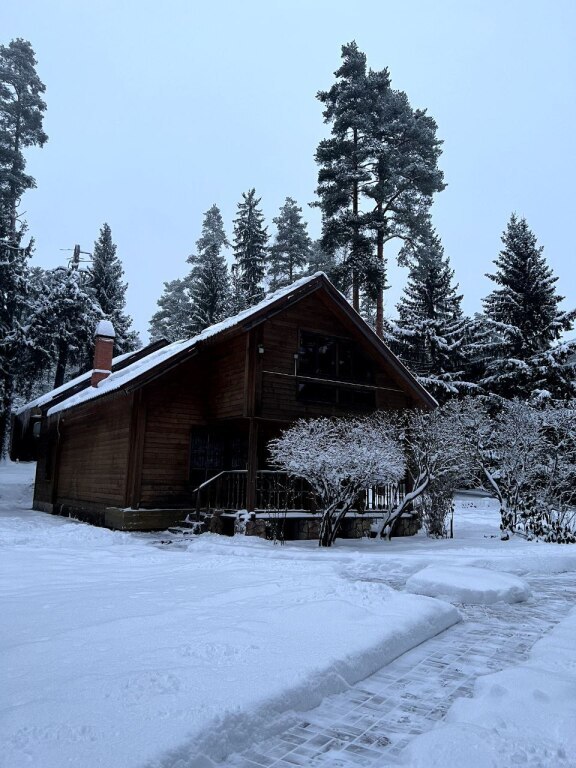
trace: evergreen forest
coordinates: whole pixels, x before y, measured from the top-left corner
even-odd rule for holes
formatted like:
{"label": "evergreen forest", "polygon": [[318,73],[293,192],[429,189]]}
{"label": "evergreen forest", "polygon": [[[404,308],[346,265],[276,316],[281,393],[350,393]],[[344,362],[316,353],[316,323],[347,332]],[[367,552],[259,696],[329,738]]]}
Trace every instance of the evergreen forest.
{"label": "evergreen forest", "polygon": [[[471,317],[464,313],[457,278],[433,221],[433,202],[446,186],[441,164],[443,143],[435,120],[425,109],[413,107],[406,92],[395,89],[388,69],[373,71],[355,41],[342,46],[340,63],[327,89],[318,91],[317,98],[327,132],[316,148],[317,184],[314,200],[298,201],[288,195],[270,224],[265,221],[261,199],[248,179],[246,191],[239,192],[235,219],[225,223],[217,202],[206,201],[206,212],[196,214],[201,233],[191,254],[182,257],[184,277],[167,276],[156,307],[151,309],[150,340],[190,338],[209,326],[258,303],[269,293],[285,287],[300,278],[322,270],[440,403],[471,396],[524,400],[538,406],[573,400],[576,394],[576,344],[564,341],[576,318],[576,310],[562,308],[562,298],[542,245],[520,212],[502,211],[501,252],[486,255],[486,270],[492,289],[483,301],[483,310]],[[89,252],[75,246],[60,266],[46,270],[34,265],[35,243],[22,212],[22,197],[37,184],[27,167],[27,149],[44,147],[45,88],[31,43],[18,38],[0,47],[0,436],[2,456],[6,453],[12,409],[42,392],[57,387],[91,367],[94,329],[99,319],[112,320],[116,333],[116,354],[131,352],[142,344],[126,311],[126,281],[110,225],[103,223]],[[409,275],[396,308],[386,305],[390,249]],[[321,230],[317,239],[310,235],[305,214],[309,204],[321,212]]]}

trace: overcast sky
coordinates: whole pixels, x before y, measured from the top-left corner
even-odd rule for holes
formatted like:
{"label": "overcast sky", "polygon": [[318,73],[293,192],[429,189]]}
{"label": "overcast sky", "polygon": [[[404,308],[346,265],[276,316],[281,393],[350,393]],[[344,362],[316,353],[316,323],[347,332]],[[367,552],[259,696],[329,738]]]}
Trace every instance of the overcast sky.
{"label": "overcast sky", "polygon": [[[63,262],[76,242],[90,252],[102,222],[109,222],[128,280],[127,308],[143,338],[165,281],[183,276],[200,231],[203,213],[215,202],[221,209],[229,236],[241,192],[256,187],[269,226],[286,196],[294,197],[303,207],[313,237],[320,233],[319,213],[309,207],[316,184],[315,148],[326,132],[316,91],[330,87],[343,44],[355,39],[373,69],[389,68],[394,88],[405,90],[413,107],[425,108],[436,119],[445,150],[440,161],[449,187],[437,196],[432,216],[457,275],[467,312],[476,312],[493,284],[485,277],[500,249],[500,237],[512,211],[526,217],[558,278],[566,308],[576,306],[576,105],[576,2],[572,0],[394,0],[239,0],[200,2],[181,0],[24,0],[0,3],[1,43],[20,36],[31,42],[38,58],[38,72],[47,87],[45,128],[50,138],[44,148],[27,152],[27,170],[37,179],[37,189],[28,193],[21,203],[37,246],[33,262],[48,268]],[[406,273],[391,266],[388,315],[401,293]]]}

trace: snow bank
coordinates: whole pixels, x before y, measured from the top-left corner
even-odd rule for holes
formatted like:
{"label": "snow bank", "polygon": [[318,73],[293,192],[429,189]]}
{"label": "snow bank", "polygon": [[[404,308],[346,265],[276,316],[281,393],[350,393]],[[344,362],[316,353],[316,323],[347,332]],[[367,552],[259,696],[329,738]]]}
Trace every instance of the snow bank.
{"label": "snow bank", "polygon": [[406,589],[413,593],[442,598],[452,602],[472,604],[491,604],[497,602],[513,603],[527,600],[531,597],[531,592],[527,584],[521,579],[515,576],[477,567],[462,567],[430,566],[410,577],[406,583]]}
{"label": "snow bank", "polygon": [[403,762],[413,768],[444,768],[448,766],[465,765],[469,768],[504,768],[508,766],[574,766],[576,762],[576,676],[576,610],[534,646],[525,664],[479,678],[472,699],[458,699],[448,713],[445,725],[416,738],[409,747]]}
{"label": "snow bank", "polygon": [[[460,620],[456,608],[434,599],[398,593],[385,584],[354,581],[339,572],[340,560],[327,551],[313,561],[285,557],[290,548],[261,543],[261,550],[245,541],[245,556],[237,557],[242,538],[231,549],[206,545],[217,537],[200,537],[187,551],[159,545],[159,537],[116,533],[26,509],[31,501],[21,496],[26,486],[13,482],[0,485],[0,600],[3,608],[0,629],[0,764],[4,768],[60,768],[64,765],[115,768],[175,764],[178,755],[189,765],[202,752],[216,759],[241,748],[266,732],[270,712],[312,708],[326,695],[343,690],[407,650]],[[11,465],[0,479],[29,479],[30,469]]]}

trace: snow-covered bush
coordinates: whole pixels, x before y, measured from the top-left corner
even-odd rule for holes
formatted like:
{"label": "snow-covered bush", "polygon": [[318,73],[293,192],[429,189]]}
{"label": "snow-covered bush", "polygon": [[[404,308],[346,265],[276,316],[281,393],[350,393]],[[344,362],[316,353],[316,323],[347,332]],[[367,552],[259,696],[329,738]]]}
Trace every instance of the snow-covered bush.
{"label": "snow-covered bush", "polygon": [[310,485],[315,495],[322,517],[319,542],[320,546],[331,546],[346,512],[352,508],[361,492],[369,486],[396,483],[405,476],[405,464],[402,448],[394,420],[383,415],[375,415],[364,418],[346,418],[335,420],[324,418],[298,421],[278,438],[269,443],[269,451],[274,464],[291,475],[304,478]]}
{"label": "snow-covered bush", "polygon": [[417,507],[424,528],[428,536],[438,538],[445,538],[452,537],[452,525],[454,506],[454,489],[451,482],[434,483],[422,494],[420,503]]}
{"label": "snow-covered bush", "polygon": [[[394,507],[381,530],[380,535],[391,537],[396,524],[403,512],[413,508],[423,514],[423,521],[431,535],[444,535],[446,517],[449,512],[448,501],[457,485],[471,474],[471,457],[468,447],[459,434],[459,410],[457,402],[451,401],[431,412],[407,410],[398,415],[395,421],[396,430],[404,446],[411,489]],[[431,520],[440,514],[442,508],[441,519]]]}
{"label": "snow-covered bush", "polygon": [[576,411],[572,407],[554,404],[536,408],[525,402],[478,398],[463,400],[459,405],[462,437],[470,447],[474,457],[478,479],[500,502],[502,536],[507,539],[511,533],[518,532],[550,541],[576,542]]}

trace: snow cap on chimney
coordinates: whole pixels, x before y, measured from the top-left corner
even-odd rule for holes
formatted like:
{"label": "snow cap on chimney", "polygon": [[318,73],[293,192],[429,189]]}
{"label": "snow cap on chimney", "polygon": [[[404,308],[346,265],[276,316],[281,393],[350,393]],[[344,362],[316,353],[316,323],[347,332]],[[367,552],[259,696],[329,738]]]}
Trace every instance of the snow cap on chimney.
{"label": "snow cap on chimney", "polygon": [[114,339],[116,334],[112,322],[104,319],[99,321],[96,327],[95,335],[96,337],[101,336]]}
{"label": "snow cap on chimney", "polygon": [[96,387],[105,379],[110,375],[112,367],[113,350],[115,334],[114,328],[112,324],[109,320],[100,320],[97,325],[95,333],[95,345],[93,369],[91,379],[91,386]]}

